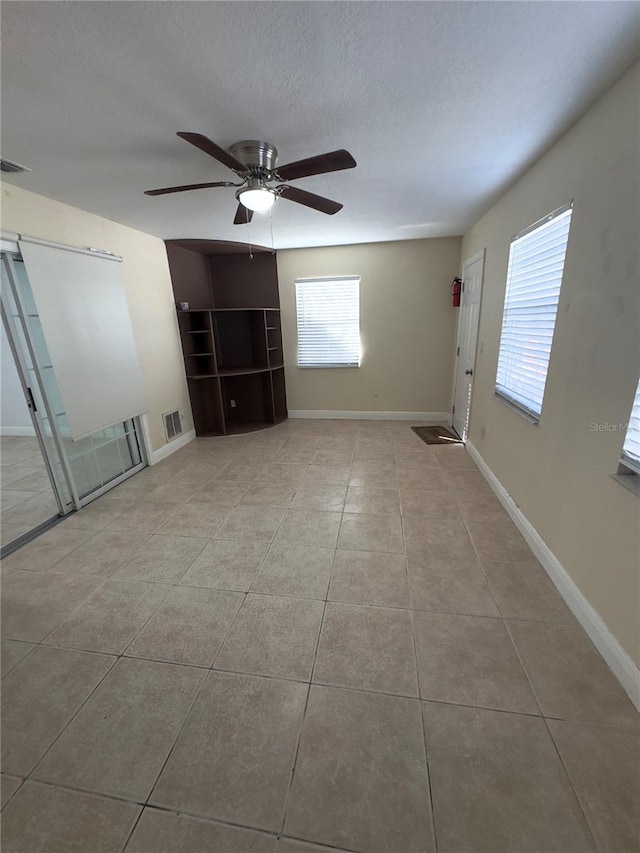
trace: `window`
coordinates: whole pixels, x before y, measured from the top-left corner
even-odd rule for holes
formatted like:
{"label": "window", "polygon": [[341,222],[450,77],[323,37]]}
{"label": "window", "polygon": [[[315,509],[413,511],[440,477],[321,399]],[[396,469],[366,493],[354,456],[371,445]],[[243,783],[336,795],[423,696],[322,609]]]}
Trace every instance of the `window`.
{"label": "window", "polygon": [[627,430],[622,447],[622,456],[618,470],[618,479],[627,486],[640,494],[640,380],[638,385],[631,409]]}
{"label": "window", "polygon": [[510,247],[505,300],[495,390],[497,394],[536,423],[541,413],[566,252],[572,209],[572,203],[552,213],[514,237]]}
{"label": "window", "polygon": [[296,297],[298,340],[298,366],[311,368],[324,367],[360,367],[359,299],[360,281],[359,277],[334,278],[301,279],[296,281]]}

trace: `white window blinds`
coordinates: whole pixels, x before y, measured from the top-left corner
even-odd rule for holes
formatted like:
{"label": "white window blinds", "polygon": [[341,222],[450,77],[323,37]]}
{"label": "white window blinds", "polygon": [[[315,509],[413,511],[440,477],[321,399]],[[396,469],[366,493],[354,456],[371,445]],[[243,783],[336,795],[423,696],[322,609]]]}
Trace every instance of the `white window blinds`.
{"label": "white window blinds", "polygon": [[360,277],[343,277],[341,278],[302,279],[295,281],[298,337],[298,366],[311,368],[318,367],[360,367],[359,299]]}
{"label": "white window blinds", "polygon": [[622,457],[622,462],[637,473],[640,474],[640,381],[639,381],[632,406],[630,417],[623,446]]}
{"label": "white window blinds", "polygon": [[556,211],[512,239],[510,248],[503,318],[495,392],[536,421],[541,413],[565,259],[572,209],[570,205]]}

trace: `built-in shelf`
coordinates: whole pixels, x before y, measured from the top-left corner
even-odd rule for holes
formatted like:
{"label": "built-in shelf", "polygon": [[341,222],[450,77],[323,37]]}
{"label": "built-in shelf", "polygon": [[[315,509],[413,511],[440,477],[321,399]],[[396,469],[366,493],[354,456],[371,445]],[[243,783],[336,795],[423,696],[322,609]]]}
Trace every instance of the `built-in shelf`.
{"label": "built-in shelf", "polygon": [[246,432],[278,423],[287,418],[276,260],[271,252],[256,252],[250,261],[246,248],[239,244],[236,251],[231,251],[228,245],[216,252],[216,241],[167,241],[167,249],[176,304],[189,301],[191,308],[177,311],[196,433],[201,436]]}
{"label": "built-in shelf", "polygon": [[271,368],[267,367],[262,367],[258,368],[252,367],[240,367],[238,368],[231,368],[221,369],[218,374],[221,377],[227,376],[255,374],[268,372]]}

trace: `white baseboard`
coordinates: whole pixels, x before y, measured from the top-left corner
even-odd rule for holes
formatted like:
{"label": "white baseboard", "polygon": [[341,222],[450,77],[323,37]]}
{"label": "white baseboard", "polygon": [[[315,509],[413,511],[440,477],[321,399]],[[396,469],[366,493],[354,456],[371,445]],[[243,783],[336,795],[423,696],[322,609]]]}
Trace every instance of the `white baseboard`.
{"label": "white baseboard", "polygon": [[0,436],[29,437],[35,437],[35,430],[33,426],[16,427],[4,426],[0,428]]}
{"label": "white baseboard", "polygon": [[288,418],[317,419],[341,419],[372,420],[390,420],[425,421],[437,423],[441,422],[450,423],[450,413],[444,412],[409,412],[387,411],[360,411],[338,410],[288,410]]}
{"label": "white baseboard", "polygon": [[149,454],[149,464],[154,465],[161,461],[188,444],[196,438],[196,433],[194,428],[181,436],[172,440],[157,450],[153,451]]}
{"label": "white baseboard", "polygon": [[481,472],[569,607],[614,674],[618,679],[636,707],[640,710],[640,671],[631,658],[612,634],[601,617],[582,593],[560,562],[522,512],[471,442],[467,442],[466,447]]}

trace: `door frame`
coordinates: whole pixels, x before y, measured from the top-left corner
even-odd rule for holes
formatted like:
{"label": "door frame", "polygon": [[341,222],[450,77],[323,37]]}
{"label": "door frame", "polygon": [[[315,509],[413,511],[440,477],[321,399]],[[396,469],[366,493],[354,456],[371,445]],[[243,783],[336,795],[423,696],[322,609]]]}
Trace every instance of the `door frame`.
{"label": "door frame", "polygon": [[[52,490],[58,504],[61,517],[67,515],[79,508],[79,499],[69,470],[68,461],[59,430],[42,378],[42,369],[37,357],[25,319],[26,312],[16,282],[16,276],[14,264],[14,253],[2,248],[2,262],[7,274],[7,283],[18,314],[14,321],[2,300],[2,318],[27,408],[29,409],[35,433],[52,485]],[[33,398],[30,392],[28,372],[18,345],[14,322],[20,327],[27,352],[32,365],[33,375],[40,399],[45,410],[51,433],[51,438],[60,463],[62,478],[55,470],[51,462],[50,452],[44,440],[44,430],[40,414],[31,403]],[[70,500],[66,504],[62,498],[65,487]]]}
{"label": "door frame", "polygon": [[[482,273],[480,283],[480,296],[479,307],[477,317],[477,324],[475,346],[475,350],[473,354],[474,372],[477,359],[478,343],[478,337],[477,332],[479,328],[482,303],[482,296],[486,264],[486,247],[483,247],[462,263],[461,276],[462,280],[460,309],[461,308],[465,297],[465,272],[468,267],[482,259]],[[456,395],[457,377],[457,360],[459,356],[460,338],[461,327],[460,320],[461,313],[458,311],[456,327],[456,345],[454,355],[454,364],[452,390],[450,418],[453,426],[454,407]],[[471,393],[469,399],[469,414],[472,407],[475,382],[471,382]],[[467,436],[461,436],[461,437],[466,444]]]}

